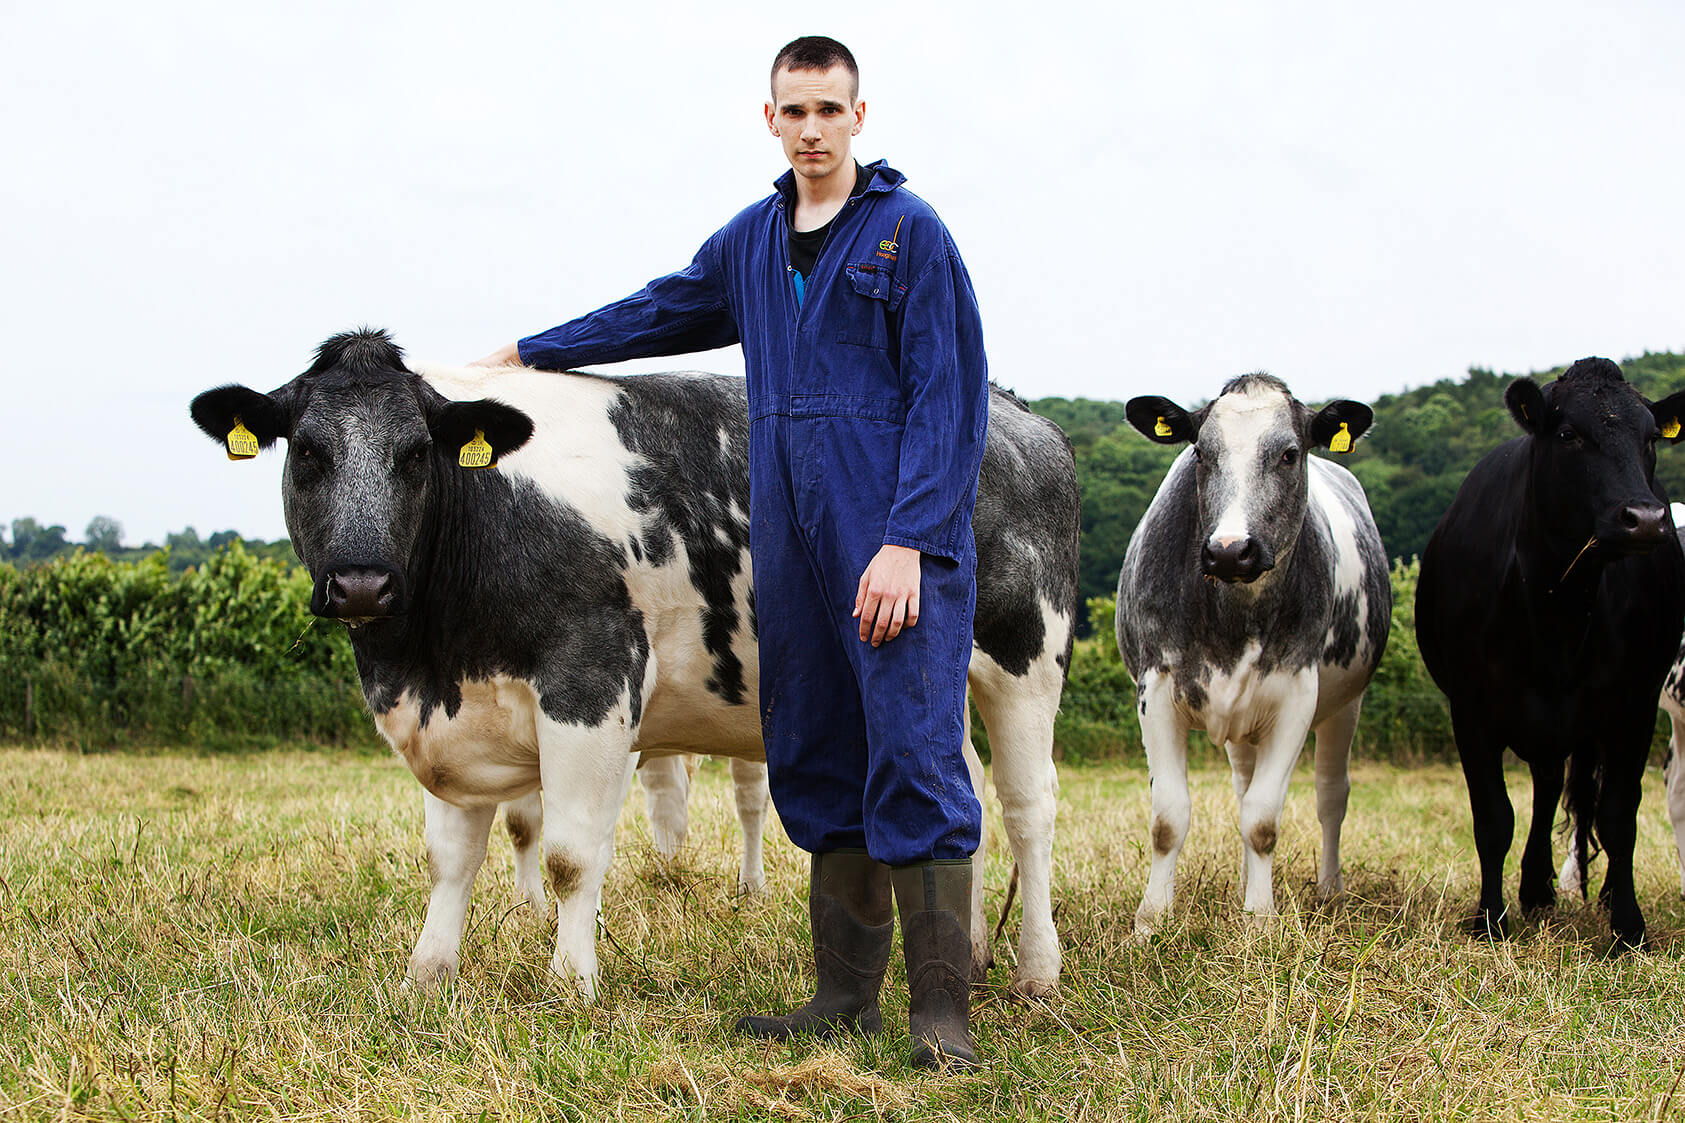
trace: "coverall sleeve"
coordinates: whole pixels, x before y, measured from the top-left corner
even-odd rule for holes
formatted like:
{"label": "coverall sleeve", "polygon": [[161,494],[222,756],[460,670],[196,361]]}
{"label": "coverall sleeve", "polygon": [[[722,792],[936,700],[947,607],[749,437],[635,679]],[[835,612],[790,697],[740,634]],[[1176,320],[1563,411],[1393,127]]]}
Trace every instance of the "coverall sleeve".
{"label": "coverall sleeve", "polygon": [[979,312],[969,276],[951,246],[916,278],[903,301],[900,331],[900,376],[906,409],[896,494],[888,517],[884,542],[958,560],[972,552],[967,517],[974,506],[987,427],[988,377]]}
{"label": "coverall sleeve", "polygon": [[517,345],[523,363],[539,369],[564,370],[585,365],[696,352],[728,346],[740,341],[721,265],[722,230],[706,241],[687,268],[652,281],[637,293],[551,329],[519,340]]}

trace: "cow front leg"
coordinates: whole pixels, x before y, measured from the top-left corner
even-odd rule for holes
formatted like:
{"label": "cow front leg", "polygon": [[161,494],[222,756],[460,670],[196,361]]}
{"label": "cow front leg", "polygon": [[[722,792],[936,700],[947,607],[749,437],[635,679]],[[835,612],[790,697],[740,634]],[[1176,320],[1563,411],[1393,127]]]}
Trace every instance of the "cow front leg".
{"label": "cow front leg", "polygon": [[1009,685],[997,688],[1007,696],[978,694],[978,706],[989,733],[995,789],[1002,808],[1005,830],[1018,868],[1022,914],[1012,986],[1015,993],[1029,997],[1046,997],[1056,990],[1063,959],[1052,915],[1051,890],[1051,860],[1057,805],[1057,774],[1052,758],[1053,722],[1058,700],[1056,683],[1049,683],[1054,689],[1035,692]]}
{"label": "cow front leg", "polygon": [[542,859],[543,798],[541,789],[535,789],[526,795],[503,804],[504,822],[514,850],[514,870],[516,887],[527,900],[535,916],[544,922],[552,918],[545,892]]}
{"label": "cow front leg", "polygon": [[1605,854],[1607,872],[1598,900],[1608,909],[1616,951],[1643,946],[1646,923],[1635,894],[1633,864],[1636,841],[1636,820],[1642,793],[1642,775],[1648,753],[1648,729],[1632,732],[1620,742],[1613,738],[1605,750],[1604,776],[1596,812],[1597,833]]}
{"label": "cow front leg", "polygon": [[739,894],[759,893],[766,884],[763,854],[763,839],[769,795],[767,766],[764,762],[731,758],[730,768],[734,789],[736,811],[742,835],[742,850],[736,889]]}
{"label": "cow front leg", "polygon": [[1251,783],[1239,807],[1239,828],[1246,850],[1244,909],[1257,918],[1273,917],[1277,912],[1273,889],[1273,856],[1278,840],[1280,818],[1293,772],[1314,714],[1316,687],[1315,670],[1307,670],[1294,676],[1296,681],[1283,685],[1283,696],[1269,736],[1261,741]]}
{"label": "cow front leg", "polygon": [[[1229,741],[1224,745],[1231,767],[1231,781],[1235,794],[1237,808],[1241,806],[1252,783],[1256,767],[1258,749],[1256,745],[1244,742]],[[1247,882],[1247,843],[1243,836],[1238,841],[1239,848],[1238,863],[1238,886],[1241,897],[1244,902]]]}
{"label": "cow front leg", "polygon": [[465,808],[455,806],[424,790],[424,817],[431,891],[423,928],[410,958],[405,983],[426,986],[450,982],[458,972],[460,947],[474,880],[487,854],[490,828],[497,810],[496,804]]}
{"label": "cow front leg", "polygon": [[1519,900],[1524,915],[1552,910],[1556,903],[1552,846],[1552,834],[1563,785],[1563,761],[1540,754],[1530,766],[1533,783],[1533,802],[1532,817],[1522,859]]}
{"label": "cow front leg", "polygon": [[1503,939],[1509,934],[1503,892],[1503,864],[1513,838],[1514,812],[1508,796],[1502,769],[1502,745],[1489,740],[1482,728],[1453,711],[1453,729],[1469,795],[1474,835],[1481,876],[1481,886],[1477,912],[1467,925],[1472,933],[1492,939]]}
{"label": "cow front leg", "polygon": [[1322,846],[1319,861],[1317,892],[1320,899],[1328,900],[1344,891],[1340,854],[1340,841],[1350,793],[1350,755],[1361,708],[1361,695],[1348,705],[1328,716],[1315,730],[1315,791],[1317,814],[1322,833]]}
{"label": "cow front leg", "polygon": [[1175,705],[1170,676],[1152,671],[1144,675],[1139,686],[1138,714],[1149,767],[1151,813],[1150,836],[1152,859],[1147,886],[1135,915],[1136,938],[1147,939],[1158,929],[1173,906],[1175,870],[1179,854],[1191,825],[1191,800],[1188,787],[1186,758],[1189,724]]}
{"label": "cow front leg", "polygon": [[1668,755],[1664,768],[1665,787],[1668,812],[1675,836],[1676,851],[1681,873],[1681,896],[1685,898],[1685,759],[1681,752],[1681,720],[1678,716],[1669,714],[1672,725]]}
{"label": "cow front leg", "polygon": [[645,808],[653,845],[662,860],[669,863],[676,859],[685,841],[688,831],[688,802],[691,776],[687,755],[674,754],[660,757],[646,757],[639,762],[636,774],[645,794]]}
{"label": "cow front leg", "polygon": [[557,903],[557,934],[551,969],[560,978],[573,980],[585,1000],[595,1000],[597,989],[596,922],[602,886],[614,852],[614,828],[639,758],[630,749],[630,721],[622,706],[597,727],[565,725],[541,718],[539,736],[544,808],[543,834],[544,868],[548,886]]}

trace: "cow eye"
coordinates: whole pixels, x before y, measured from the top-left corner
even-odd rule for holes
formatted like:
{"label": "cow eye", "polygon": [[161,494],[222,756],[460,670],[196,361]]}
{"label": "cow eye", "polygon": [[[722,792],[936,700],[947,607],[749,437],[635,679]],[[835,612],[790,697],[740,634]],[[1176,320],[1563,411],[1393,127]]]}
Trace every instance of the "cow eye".
{"label": "cow eye", "polygon": [[403,459],[407,464],[420,464],[427,459],[430,449],[430,444],[423,442],[412,447],[404,454]]}
{"label": "cow eye", "polygon": [[1580,439],[1578,433],[1570,426],[1565,426],[1557,432],[1558,441],[1566,445],[1571,445],[1578,444]]}
{"label": "cow eye", "polygon": [[1293,466],[1297,462],[1299,453],[1297,449],[1290,447],[1283,452],[1281,458],[1281,463],[1285,466]]}

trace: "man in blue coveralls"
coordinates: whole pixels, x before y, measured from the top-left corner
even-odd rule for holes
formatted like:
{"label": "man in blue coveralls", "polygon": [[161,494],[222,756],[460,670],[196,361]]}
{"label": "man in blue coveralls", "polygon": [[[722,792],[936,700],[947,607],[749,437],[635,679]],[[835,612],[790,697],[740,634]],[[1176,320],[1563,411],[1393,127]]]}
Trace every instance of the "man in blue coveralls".
{"label": "man in blue coveralls", "polygon": [[737,1031],[766,1038],[880,1031],[879,993],[891,950],[894,904],[899,907],[909,988],[914,1065],[975,1067],[969,1024],[971,856],[979,844],[981,813],[961,750],[976,587],[972,518],[987,421],[987,374],[978,310],[968,275],[945,225],[887,164],[857,165],[850,148],[866,116],[853,55],[837,41],[813,35],[790,42],[774,59],[766,122],[791,165],[770,196],[744,210],[705,242],[688,269],[657,279],[629,298],[504,348],[480,361],[555,369],[743,345],[750,419],[751,545],[760,647],[760,697],[771,794],[791,840],[811,853],[810,914],[818,983],[815,997],[789,1015],[742,1017]]}

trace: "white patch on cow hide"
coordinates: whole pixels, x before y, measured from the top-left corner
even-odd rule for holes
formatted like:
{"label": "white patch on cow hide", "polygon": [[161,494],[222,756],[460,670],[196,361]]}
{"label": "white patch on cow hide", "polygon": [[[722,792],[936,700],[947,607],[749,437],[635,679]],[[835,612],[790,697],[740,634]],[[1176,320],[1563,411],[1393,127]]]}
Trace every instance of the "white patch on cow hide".
{"label": "white patch on cow hide", "polygon": [[529,682],[498,675],[491,680],[465,681],[460,684],[462,704],[454,716],[447,716],[443,706],[433,709],[424,725],[414,696],[407,690],[391,710],[373,715],[376,727],[427,790],[448,803],[461,807],[480,806],[513,800],[533,790],[539,783],[537,695]]}
{"label": "white patch on cow hide", "polygon": [[[1291,429],[1288,397],[1279,391],[1259,383],[1222,395],[1212,405],[1201,430],[1202,434],[1214,428],[1218,436],[1225,479],[1230,484],[1210,538],[1212,544],[1253,536],[1249,512],[1256,501],[1253,493],[1261,473],[1260,447],[1265,437]],[[1201,442],[1202,449],[1211,448],[1210,444]]]}

